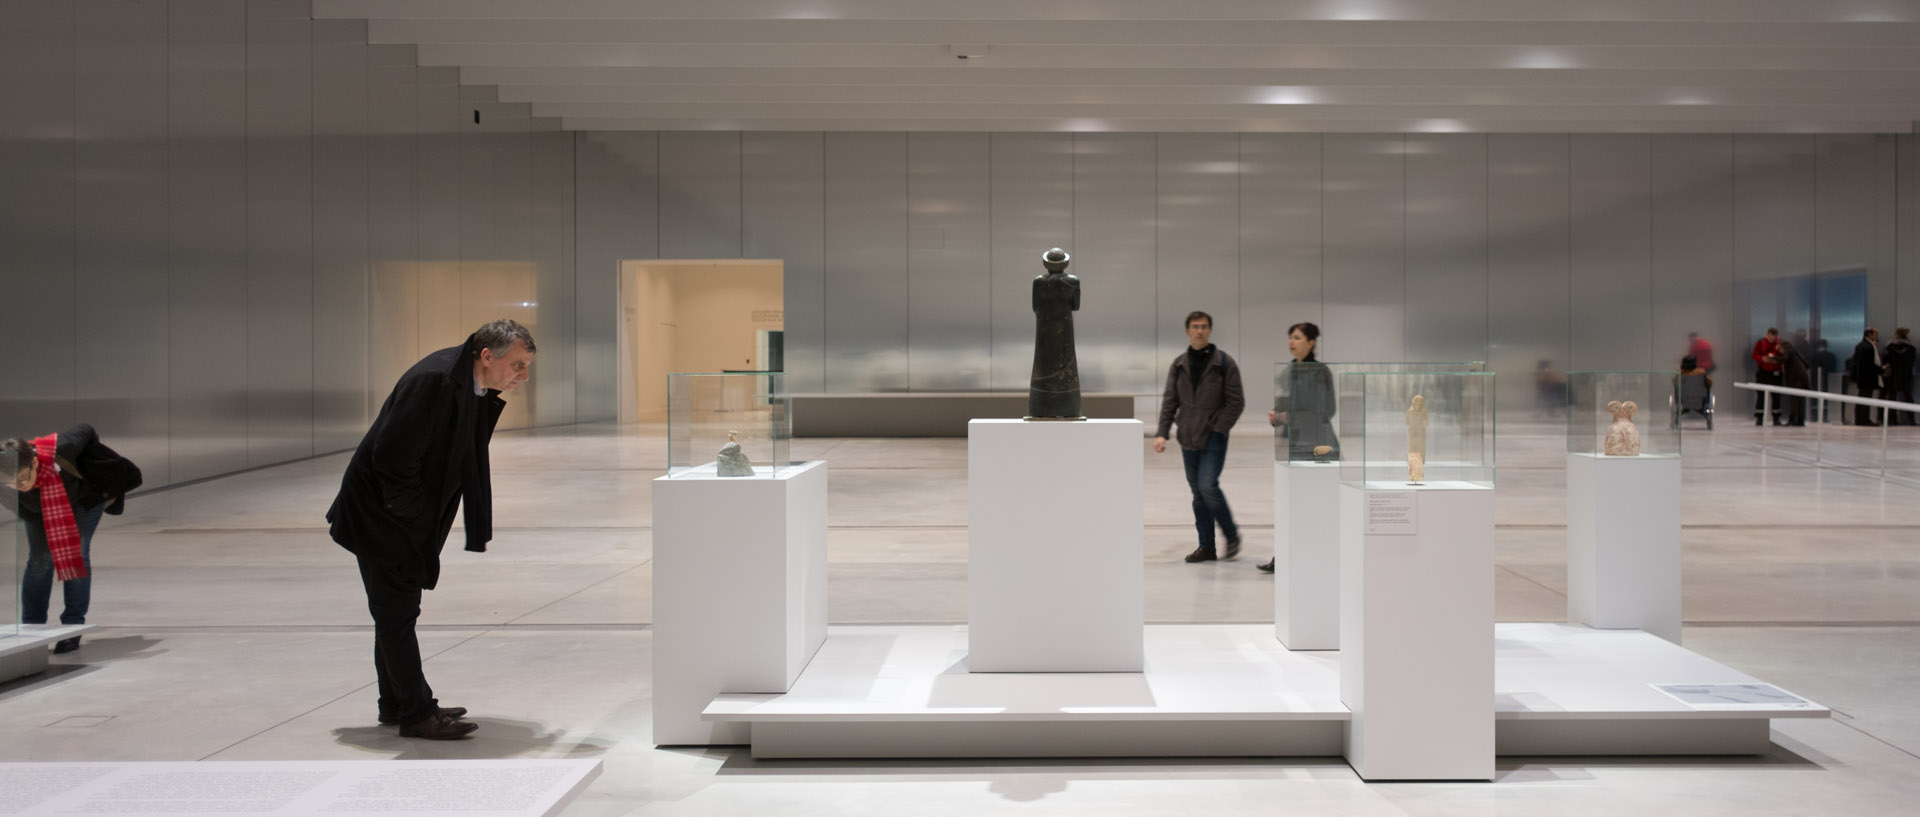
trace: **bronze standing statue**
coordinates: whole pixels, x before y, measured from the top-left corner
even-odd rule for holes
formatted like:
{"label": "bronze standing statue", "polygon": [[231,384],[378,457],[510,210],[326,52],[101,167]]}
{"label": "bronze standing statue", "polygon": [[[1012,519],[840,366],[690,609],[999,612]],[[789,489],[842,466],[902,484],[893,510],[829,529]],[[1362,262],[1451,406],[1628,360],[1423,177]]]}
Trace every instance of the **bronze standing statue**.
{"label": "bronze standing statue", "polygon": [[1032,289],[1032,307],[1036,316],[1035,352],[1031,376],[1028,419],[1057,420],[1083,420],[1073,325],[1073,312],[1078,310],[1080,302],[1079,279],[1065,272],[1070,260],[1070,255],[1058,247],[1043,253],[1043,265],[1047,272],[1034,278]]}

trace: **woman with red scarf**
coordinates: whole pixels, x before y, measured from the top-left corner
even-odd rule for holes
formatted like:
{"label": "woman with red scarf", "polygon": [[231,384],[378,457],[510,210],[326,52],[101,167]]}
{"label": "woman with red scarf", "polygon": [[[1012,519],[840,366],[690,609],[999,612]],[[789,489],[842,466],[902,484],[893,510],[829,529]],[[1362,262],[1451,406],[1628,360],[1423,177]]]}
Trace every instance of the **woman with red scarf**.
{"label": "woman with red scarf", "polygon": [[[20,466],[7,487],[18,493],[17,512],[28,532],[29,552],[21,592],[21,624],[46,624],[53,582],[56,577],[63,582],[65,608],[59,619],[63,625],[84,624],[90,601],[90,542],[104,512],[120,512],[125,491],[139,485],[138,469],[100,443],[95,430],[84,422],[58,434],[50,434],[30,441],[16,438],[0,443],[0,457],[9,455]],[[78,649],[80,638],[76,636],[56,642],[53,652],[64,653]]]}

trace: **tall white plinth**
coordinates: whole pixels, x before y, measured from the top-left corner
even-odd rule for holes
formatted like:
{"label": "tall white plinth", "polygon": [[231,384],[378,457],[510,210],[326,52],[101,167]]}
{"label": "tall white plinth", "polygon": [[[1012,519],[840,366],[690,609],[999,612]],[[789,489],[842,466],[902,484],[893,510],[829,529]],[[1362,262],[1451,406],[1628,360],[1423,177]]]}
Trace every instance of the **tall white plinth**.
{"label": "tall white plinth", "polygon": [[1341,485],[1341,698],[1353,714],[1348,727],[1347,761],[1366,780],[1492,780],[1495,760],[1494,683],[1493,490],[1439,483],[1418,489],[1380,490]]}
{"label": "tall white plinth", "polygon": [[704,722],[701,712],[721,693],[785,693],[825,639],[827,618],[826,566],[828,467],[822,460],[783,469],[777,477],[727,478],[700,473],[653,480],[653,740],[656,745],[743,744],[749,742],[747,724]]}
{"label": "tall white plinth", "polygon": [[1616,457],[1570,453],[1567,461],[1568,621],[1602,629],[1639,629],[1677,644],[1681,642],[1682,559],[1681,536],[1681,460],[1676,457]]}
{"label": "tall white plinth", "polygon": [[1276,637],[1290,650],[1333,650],[1339,648],[1340,595],[1340,480],[1339,463],[1274,463],[1275,540],[1274,547],[1274,608]]}
{"label": "tall white plinth", "polygon": [[1038,421],[975,419],[969,423],[968,517],[969,521],[968,626],[968,670],[975,672],[1142,672],[1144,643],[1143,426],[1138,420]]}

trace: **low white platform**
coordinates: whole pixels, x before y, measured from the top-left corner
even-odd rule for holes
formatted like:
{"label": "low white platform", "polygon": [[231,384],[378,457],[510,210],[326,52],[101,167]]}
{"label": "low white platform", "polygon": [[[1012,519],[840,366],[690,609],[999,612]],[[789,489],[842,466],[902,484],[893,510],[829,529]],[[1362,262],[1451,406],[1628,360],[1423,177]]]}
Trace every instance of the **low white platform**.
{"label": "low white platform", "polygon": [[1567,580],[1568,621],[1600,628],[1640,629],[1679,644],[1682,630],[1682,567],[1681,460],[1677,457],[1615,457],[1570,452],[1567,456]]}
{"label": "low white platform", "polygon": [[252,815],[352,814],[367,817],[439,817],[482,813],[499,817],[551,817],[567,806],[602,771],[600,760],[448,760],[414,759],[401,762],[363,761],[0,763],[0,798],[9,814],[39,816],[87,814]]}
{"label": "low white platform", "polygon": [[[997,757],[1343,756],[1350,711],[1340,703],[1338,652],[1289,652],[1277,642],[1266,624],[1154,625],[1146,627],[1144,673],[972,673],[966,664],[967,629],[956,626],[837,626],[789,692],[776,695],[719,695],[705,708],[706,719],[749,727],[753,755],[762,758]],[[1767,749],[1768,718],[1828,718],[1828,709],[1810,701],[1728,709],[1694,708],[1651,686],[1659,683],[1756,684],[1760,681],[1653,636],[1635,631],[1597,630],[1565,624],[1501,624],[1492,628],[1495,647],[1494,718],[1500,755],[1759,754]]]}
{"label": "low white platform", "polygon": [[1136,420],[1043,421],[975,419],[968,425],[968,580],[969,664],[975,672],[1140,672],[1144,618],[1144,496],[1143,424]]}
{"label": "low white platform", "polygon": [[1339,648],[1340,594],[1340,466],[1338,462],[1274,463],[1275,542],[1274,582],[1275,636],[1292,650],[1335,650]]}
{"label": "low white platform", "polygon": [[95,628],[92,624],[69,625],[23,625],[18,633],[0,636],[0,683],[42,672],[47,668],[51,645],[57,641],[83,634]]}

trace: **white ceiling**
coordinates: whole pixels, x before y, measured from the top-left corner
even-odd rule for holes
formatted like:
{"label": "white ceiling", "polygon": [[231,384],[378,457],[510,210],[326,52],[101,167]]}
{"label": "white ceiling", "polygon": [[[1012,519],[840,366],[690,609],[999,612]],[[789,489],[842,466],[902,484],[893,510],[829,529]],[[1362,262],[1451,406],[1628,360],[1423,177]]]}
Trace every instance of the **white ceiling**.
{"label": "white ceiling", "polygon": [[1920,0],[313,0],[316,19],[365,19],[373,43],[415,45],[422,66],[458,66],[465,84],[499,86],[499,101],[530,103],[534,117],[556,117],[575,130],[1631,132],[1756,132],[1911,133],[1920,121]]}

